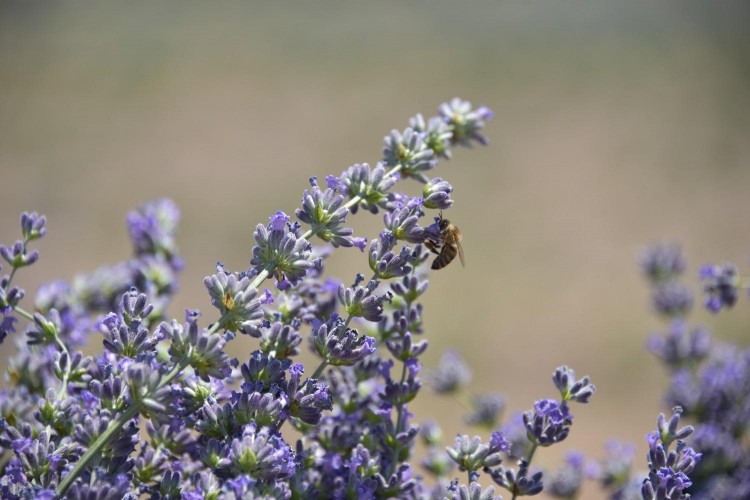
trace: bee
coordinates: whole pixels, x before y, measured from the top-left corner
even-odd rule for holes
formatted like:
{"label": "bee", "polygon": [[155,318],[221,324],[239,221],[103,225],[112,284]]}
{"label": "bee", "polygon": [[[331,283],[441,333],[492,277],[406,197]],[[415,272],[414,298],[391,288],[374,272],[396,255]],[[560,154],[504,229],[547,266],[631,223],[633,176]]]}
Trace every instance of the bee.
{"label": "bee", "polygon": [[455,259],[457,254],[460,259],[461,263],[465,268],[465,263],[463,251],[460,241],[462,237],[459,229],[448,220],[443,218],[441,213],[437,221],[439,233],[437,241],[431,239],[425,240],[425,246],[431,251],[437,255],[432,264],[431,268],[435,271],[446,266]]}

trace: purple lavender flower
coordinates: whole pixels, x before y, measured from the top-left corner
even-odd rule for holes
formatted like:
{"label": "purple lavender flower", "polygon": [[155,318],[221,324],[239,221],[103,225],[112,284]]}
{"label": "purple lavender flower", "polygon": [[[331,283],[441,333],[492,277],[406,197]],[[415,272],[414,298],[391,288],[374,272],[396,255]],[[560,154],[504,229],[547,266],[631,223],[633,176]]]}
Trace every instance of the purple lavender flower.
{"label": "purple lavender flower", "polygon": [[302,199],[302,208],[295,211],[297,218],[304,223],[309,224],[314,234],[335,246],[351,247],[354,243],[352,237],[353,229],[341,226],[345,221],[350,210],[342,206],[345,197],[329,188],[324,191],[315,185],[310,191],[305,190]]}
{"label": "purple lavender flower", "polygon": [[704,304],[707,309],[713,313],[717,313],[723,308],[731,308],[736,302],[740,293],[741,281],[739,274],[735,265],[731,263],[726,263],[722,265],[706,265],[701,268],[699,274],[704,286],[705,300]]}
{"label": "purple lavender flower", "polygon": [[653,290],[652,301],[655,310],[665,316],[672,318],[685,316],[691,308],[693,303],[693,295],[690,289],[684,284],[674,281],[667,282],[658,284]]}
{"label": "purple lavender flower", "polygon": [[46,235],[47,230],[46,225],[46,218],[44,215],[40,215],[36,212],[29,213],[24,211],[21,215],[21,219],[22,233],[26,241],[32,241],[41,238]]}
{"label": "purple lavender flower", "polygon": [[373,294],[379,283],[375,280],[371,280],[366,286],[356,286],[347,288],[342,284],[339,286],[338,295],[339,300],[349,315],[353,317],[363,317],[369,321],[377,322],[383,319],[383,303],[391,300],[392,294],[389,292],[379,296]]}
{"label": "purple lavender flower", "polygon": [[426,238],[425,229],[418,225],[419,219],[423,214],[421,208],[424,201],[420,198],[412,198],[403,206],[388,213],[384,214],[384,221],[386,229],[392,233],[396,240],[406,241],[412,243],[423,243]]}
{"label": "purple lavender flower", "polygon": [[252,424],[244,427],[241,438],[232,439],[228,457],[221,459],[218,465],[220,471],[224,474],[229,473],[239,475],[246,474],[253,478],[266,481],[281,480],[288,478],[294,473],[294,459],[292,451],[286,444],[281,436],[273,434],[267,427],[258,429]]}
{"label": "purple lavender flower", "polygon": [[433,390],[439,393],[450,393],[455,391],[460,387],[469,383],[471,379],[471,371],[459,353],[455,351],[448,351],[443,354],[436,369],[431,375],[430,379],[430,384]]}
{"label": "purple lavender flower", "polygon": [[506,401],[504,396],[499,394],[476,395],[473,400],[473,412],[464,418],[467,424],[481,426],[488,428],[494,428],[498,423],[501,415],[506,405]]}
{"label": "purple lavender flower", "polygon": [[647,278],[654,284],[661,283],[674,280],[683,274],[686,268],[686,263],[679,245],[675,244],[668,245],[662,244],[658,244],[650,247],[643,251],[639,259],[642,271]]}
{"label": "purple lavender flower", "polygon": [[288,229],[275,229],[271,223],[269,227],[258,225],[253,235],[257,245],[252,249],[253,257],[250,262],[258,273],[264,270],[275,273],[279,282],[284,278],[294,285],[314,266],[310,258],[311,244],[304,238],[298,237],[294,231]]}
{"label": "purple lavender flower", "polygon": [[649,337],[647,345],[648,349],[670,368],[675,369],[695,364],[707,356],[711,345],[710,333],[704,328],[698,327],[689,332],[686,323],[681,320],[675,320],[670,323],[668,332],[664,334],[655,334]]}
{"label": "purple lavender flower", "polygon": [[426,134],[417,132],[410,128],[406,128],[403,133],[393,129],[389,135],[384,138],[385,146],[383,150],[383,160],[385,164],[391,167],[401,166],[400,173],[405,177],[412,177],[423,182],[428,182],[423,172],[434,168],[437,162],[434,151],[428,147],[425,142]]}
{"label": "purple lavender flower", "polygon": [[[646,435],[649,446],[648,459],[649,477],[643,481],[642,494],[644,500],[669,499],[677,499],[690,498],[684,492],[693,484],[688,476],[694,469],[701,456],[688,446],[684,440],[688,436],[693,432],[693,426],[678,428],[682,411],[680,407],[675,407],[671,418],[667,420],[663,414],[659,415],[657,422],[657,430]],[[675,450],[668,450],[673,442],[677,442]]]}
{"label": "purple lavender flower", "polygon": [[238,331],[257,338],[260,334],[259,328],[263,318],[263,312],[260,308],[262,298],[257,297],[258,293],[257,289],[253,288],[249,277],[245,276],[241,278],[234,274],[227,274],[220,272],[204,279],[204,283],[210,294],[212,304],[222,313],[222,326],[229,331]]}
{"label": "purple lavender flower", "polygon": [[501,452],[506,450],[507,441],[500,439],[491,440],[489,444],[482,444],[480,437],[476,436],[470,439],[468,435],[460,435],[456,437],[454,448],[448,447],[447,450],[449,456],[458,466],[459,470],[464,471],[477,471],[486,467],[496,467],[501,463],[502,459]]}
{"label": "purple lavender flower", "polygon": [[354,330],[347,328],[342,318],[338,318],[321,325],[313,332],[312,342],[319,355],[329,364],[335,366],[344,366],[351,365],[371,354],[375,351],[375,339],[371,337],[360,335]]}
{"label": "purple lavender flower", "polygon": [[580,403],[588,403],[589,399],[594,393],[596,389],[594,385],[590,383],[590,376],[585,376],[578,380],[575,379],[575,371],[565,365],[557,368],[553,375],[553,382],[561,394],[563,402],[570,401],[574,401]]}
{"label": "purple lavender flower", "polygon": [[376,278],[381,279],[389,279],[408,275],[413,267],[409,264],[411,259],[411,252],[408,247],[402,247],[399,253],[395,252],[396,239],[390,231],[384,230],[380,235],[380,239],[371,241],[369,253],[369,262],[371,270],[376,274]]}
{"label": "purple lavender flower", "polygon": [[28,266],[34,264],[38,259],[39,255],[38,251],[34,250],[28,253],[25,241],[17,240],[10,248],[4,245],[0,245],[0,256],[10,265],[15,269]]}
{"label": "purple lavender flower", "polygon": [[425,143],[437,156],[449,159],[451,158],[450,146],[453,133],[447,122],[437,116],[431,117],[427,123],[421,114],[417,114],[409,120],[409,127],[418,133],[423,133],[425,136]]}
{"label": "purple lavender flower", "polygon": [[481,106],[475,110],[472,110],[471,102],[462,100],[459,98],[454,98],[448,103],[443,103],[439,109],[439,115],[448,125],[452,132],[451,143],[469,147],[475,141],[482,145],[486,145],[490,142],[481,132],[484,127],[486,122],[491,120],[494,116],[493,112],[488,108]]}
{"label": "purple lavender flower", "polygon": [[177,251],[174,239],[180,216],[179,210],[172,200],[163,198],[146,203],[134,211],[129,213],[127,217],[127,223],[129,234],[135,250],[136,255],[149,254],[162,254],[168,257],[174,256]]}
{"label": "purple lavender flower", "polygon": [[534,404],[534,409],[528,411],[523,414],[523,420],[529,437],[535,444],[543,446],[549,446],[564,440],[568,435],[572,421],[572,417],[566,404],[549,399],[538,400]]}
{"label": "purple lavender flower", "polygon": [[453,187],[446,181],[439,177],[437,177],[432,179],[423,187],[422,196],[424,200],[424,208],[443,210],[450,208],[453,204],[453,200],[449,197],[453,191]]}
{"label": "purple lavender flower", "polygon": [[571,451],[565,454],[563,466],[552,474],[548,475],[545,482],[545,491],[554,497],[561,498],[576,498],[585,477],[584,470],[584,457],[580,452]]}
{"label": "purple lavender flower", "polygon": [[196,374],[205,381],[209,381],[209,376],[222,379],[228,376],[231,372],[228,357],[224,351],[225,341],[220,335],[212,335],[198,328],[197,321],[198,315],[188,313],[186,319],[187,323],[184,327],[175,320],[170,323],[163,322],[158,328],[163,337],[172,339],[169,350],[172,362],[176,364],[183,360],[188,360],[190,366],[194,369]]}
{"label": "purple lavender flower", "polygon": [[379,164],[372,170],[368,163],[353,165],[343,172],[340,178],[340,190],[352,198],[358,197],[360,201],[351,207],[351,213],[356,213],[359,206],[375,215],[379,208],[385,208],[385,204],[388,200],[389,189],[397,182],[397,175],[388,175],[384,165]]}

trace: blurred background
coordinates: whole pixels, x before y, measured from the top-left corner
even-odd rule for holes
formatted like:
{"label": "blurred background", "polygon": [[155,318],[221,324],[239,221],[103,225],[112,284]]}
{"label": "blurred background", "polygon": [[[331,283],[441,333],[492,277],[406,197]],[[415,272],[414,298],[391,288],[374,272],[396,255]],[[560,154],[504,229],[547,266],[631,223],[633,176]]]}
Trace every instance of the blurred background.
{"label": "blurred background", "polygon": [[[337,174],[354,162],[378,162],[384,136],[393,128],[403,129],[413,114],[434,115],[439,104],[457,95],[496,111],[486,130],[490,147],[458,151],[434,172],[454,184],[456,205],[446,214],[463,232],[467,266],[452,265],[433,276],[424,303],[430,348],[423,360],[430,369],[445,349],[458,349],[474,369],[473,391],[506,393],[510,413],[528,409],[535,399],[555,396],[550,376],[563,363],[591,376],[599,389],[589,406],[575,408],[576,422],[566,443],[537,453],[536,464],[555,467],[564,451],[573,448],[599,458],[610,436],[638,444],[636,464],[645,469],[645,433],[654,427],[666,381],[659,363],[643,348],[647,334],[665,328],[650,312],[648,290],[636,264],[642,247],[658,241],[681,243],[688,257],[688,280],[694,284],[701,263],[732,260],[747,272],[750,252],[750,4],[743,2],[488,2],[468,7],[461,2],[429,2],[224,4],[118,4],[4,2],[0,8],[0,240],[7,245],[19,237],[18,213],[33,210],[47,214],[50,234],[38,244],[41,261],[18,278],[31,295],[41,283],[123,260],[131,255],[123,220],[128,210],[153,197],[172,197],[183,210],[178,242],[187,266],[171,313],[181,318],[184,307],[196,307],[212,318],[210,302],[201,281],[219,260],[234,270],[248,267],[254,226],[279,209],[292,213],[311,175]],[[426,392],[413,407],[418,422],[438,415],[448,443],[461,428],[464,410],[452,399],[441,399]],[[693,314],[694,321],[710,326],[719,338],[747,342],[750,309],[743,303],[728,315]],[[333,257],[327,270],[348,282],[366,266],[366,255],[345,248]],[[357,235],[375,237],[381,219],[359,215],[350,219]],[[245,337],[235,343],[235,355],[247,357],[254,343]],[[590,486],[585,497],[598,497]]]}

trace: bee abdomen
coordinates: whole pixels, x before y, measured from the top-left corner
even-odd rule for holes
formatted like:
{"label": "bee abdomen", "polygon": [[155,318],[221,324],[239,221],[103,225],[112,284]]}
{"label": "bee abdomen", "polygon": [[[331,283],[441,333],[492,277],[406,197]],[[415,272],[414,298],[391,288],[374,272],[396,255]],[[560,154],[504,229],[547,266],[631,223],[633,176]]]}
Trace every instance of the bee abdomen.
{"label": "bee abdomen", "polygon": [[436,270],[441,269],[446,266],[457,256],[458,250],[455,245],[446,244],[442,248],[439,255],[435,258],[432,264],[431,269]]}

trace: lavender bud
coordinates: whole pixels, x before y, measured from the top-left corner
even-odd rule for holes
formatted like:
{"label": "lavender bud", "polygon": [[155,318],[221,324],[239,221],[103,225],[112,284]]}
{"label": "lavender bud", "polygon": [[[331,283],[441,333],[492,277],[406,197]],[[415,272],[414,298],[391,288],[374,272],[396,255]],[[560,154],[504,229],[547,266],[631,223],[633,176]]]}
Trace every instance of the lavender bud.
{"label": "lavender bud", "polygon": [[320,325],[313,333],[312,341],[317,353],[331,365],[336,366],[346,366],[354,364],[375,351],[375,339],[364,335],[358,335],[357,331],[345,327],[342,318],[336,318],[327,324]]}
{"label": "lavender bud", "polygon": [[642,254],[640,258],[640,264],[643,272],[650,281],[654,284],[670,281],[680,276],[686,270],[686,264],[679,245],[674,244],[670,245],[654,245],[646,249]]}
{"label": "lavender bud", "polygon": [[424,118],[420,113],[409,120],[409,125],[414,131],[425,135],[425,143],[437,156],[449,159],[451,158],[450,144],[453,134],[447,123],[439,117],[431,117],[426,124]]}
{"label": "lavender bud", "polygon": [[448,182],[443,180],[439,177],[432,179],[423,187],[422,196],[424,200],[424,207],[431,209],[435,209],[444,210],[450,208],[453,204],[453,200],[449,197],[453,191],[453,187]]}
{"label": "lavender bud", "polygon": [[0,245],[0,256],[14,268],[19,268],[31,265],[37,261],[39,256],[38,251],[34,250],[28,253],[24,242],[19,240],[14,243],[11,247],[7,247],[4,245]]}
{"label": "lavender bud", "polygon": [[268,226],[258,225],[253,235],[257,245],[252,249],[253,257],[250,262],[257,274],[266,269],[274,272],[280,282],[284,279],[294,285],[315,265],[310,258],[311,245],[305,238],[297,237],[294,229],[289,227],[285,229],[276,229],[272,223]]}
{"label": "lavender bud", "polygon": [[471,379],[471,372],[461,356],[455,351],[448,351],[442,355],[438,366],[429,378],[430,384],[435,392],[442,393],[450,393],[467,384]]}
{"label": "lavender bud", "polygon": [[29,213],[27,212],[22,212],[21,219],[22,233],[26,241],[30,241],[41,238],[46,235],[47,230],[46,225],[46,217],[42,215],[41,216],[36,212]]}

